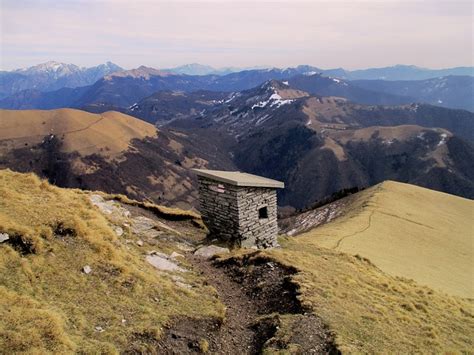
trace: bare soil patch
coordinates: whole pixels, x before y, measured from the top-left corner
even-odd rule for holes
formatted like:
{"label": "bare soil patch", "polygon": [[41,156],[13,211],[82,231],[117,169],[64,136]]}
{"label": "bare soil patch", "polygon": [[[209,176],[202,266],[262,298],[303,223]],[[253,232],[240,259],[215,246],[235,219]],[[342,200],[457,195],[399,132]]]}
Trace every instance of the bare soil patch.
{"label": "bare soil patch", "polygon": [[218,354],[260,354],[265,348],[275,350],[290,350],[300,354],[315,353],[325,354],[338,352],[333,343],[333,338],[319,318],[303,308],[297,297],[298,293],[297,287],[291,280],[291,275],[296,274],[296,269],[289,268],[264,257],[255,257],[258,252],[242,257],[211,261],[189,255],[188,260],[206,277],[210,285],[216,288],[220,298],[227,308],[224,322],[209,320],[178,319],[166,330],[159,346],[160,352],[175,354],[207,352]]}

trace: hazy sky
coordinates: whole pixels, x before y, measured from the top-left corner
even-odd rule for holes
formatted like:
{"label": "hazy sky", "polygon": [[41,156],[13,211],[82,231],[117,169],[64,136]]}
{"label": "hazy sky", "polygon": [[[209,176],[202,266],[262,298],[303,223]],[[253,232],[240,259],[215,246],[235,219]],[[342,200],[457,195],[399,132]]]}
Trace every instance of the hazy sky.
{"label": "hazy sky", "polygon": [[245,67],[263,65],[283,67],[301,64],[309,64],[324,68],[341,67],[350,69],[399,64],[412,64],[427,67],[473,66],[473,1],[427,1],[382,0],[360,1],[318,1],[225,1],[95,0],[1,0],[1,69],[8,69],[29,66],[50,60],[54,60],[86,66],[95,65],[109,60],[126,68],[144,65],[160,68],[196,62],[218,67],[227,66]]}

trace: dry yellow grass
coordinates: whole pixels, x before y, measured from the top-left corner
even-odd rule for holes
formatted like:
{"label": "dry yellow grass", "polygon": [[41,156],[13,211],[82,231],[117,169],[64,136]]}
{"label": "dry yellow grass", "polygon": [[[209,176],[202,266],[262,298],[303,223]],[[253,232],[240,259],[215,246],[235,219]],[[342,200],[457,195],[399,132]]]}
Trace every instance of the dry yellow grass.
{"label": "dry yellow grass", "polygon": [[300,301],[320,317],[334,334],[338,348],[344,353],[406,354],[419,353],[470,353],[473,348],[474,320],[473,305],[470,301],[436,292],[427,287],[420,286],[416,282],[388,275],[376,267],[366,259],[315,246],[304,239],[296,238],[281,238],[282,248],[263,253],[284,264],[295,267],[300,271],[292,278],[300,287]]}
{"label": "dry yellow grass", "polygon": [[277,92],[281,97],[283,99],[295,99],[299,98],[306,97],[310,96],[307,92],[299,90],[293,89],[278,89]]}
{"label": "dry yellow grass", "polygon": [[333,139],[330,137],[325,137],[324,144],[322,148],[331,150],[339,161],[343,161],[348,159],[345,153],[344,148],[340,145]]}
{"label": "dry yellow grass", "polygon": [[313,128],[319,127],[321,123],[329,123],[340,124],[344,127],[347,127],[347,124],[342,121],[338,116],[345,117],[346,113],[339,104],[337,105],[338,102],[346,102],[347,100],[342,98],[332,97],[327,97],[321,98],[311,97],[305,101],[305,105],[303,107],[303,111],[308,117],[310,121]]}
{"label": "dry yellow grass", "polygon": [[[215,290],[205,285],[200,277],[188,271],[185,276],[186,282],[193,284],[192,290],[177,286],[168,275],[159,273],[144,261],[143,251],[136,247],[125,244],[114,233],[109,222],[89,201],[87,192],[57,188],[31,174],[20,174],[4,170],[0,172],[0,233],[9,233],[12,243],[0,243],[0,349],[6,353],[26,352],[31,353],[115,353],[126,350],[151,351],[149,347],[159,338],[162,326],[174,316],[207,317],[223,318],[224,306],[217,300]],[[82,272],[84,265],[90,265],[93,271],[87,275]],[[62,236],[58,235],[58,228],[70,231]]]}
{"label": "dry yellow grass", "polygon": [[474,201],[411,185],[388,181],[358,194],[353,203],[346,207],[347,213],[327,224],[303,234],[298,237],[302,242],[365,257],[386,272],[415,280],[419,283],[458,296],[474,298],[473,274],[474,270],[474,217]]}
{"label": "dry yellow grass", "polygon": [[337,132],[332,133],[332,137],[345,144],[349,141],[367,141],[376,133],[378,133],[378,137],[383,140],[390,141],[395,139],[403,141],[415,137],[424,131],[430,130],[445,134],[449,137],[452,136],[452,133],[444,129],[439,128],[431,129],[415,125],[401,125],[397,126],[392,126],[388,127],[380,126],[375,126],[353,130]]}
{"label": "dry yellow grass", "polygon": [[32,145],[40,143],[45,136],[53,134],[64,142],[61,148],[64,152],[78,151],[81,155],[89,155],[95,153],[105,156],[113,156],[127,149],[131,140],[135,138],[143,139],[147,136],[155,137],[157,133],[156,128],[152,125],[127,115],[113,111],[100,114],[94,114],[83,111],[71,109],[60,109],[56,110],[0,110],[0,149],[9,149],[22,147],[26,144]]}

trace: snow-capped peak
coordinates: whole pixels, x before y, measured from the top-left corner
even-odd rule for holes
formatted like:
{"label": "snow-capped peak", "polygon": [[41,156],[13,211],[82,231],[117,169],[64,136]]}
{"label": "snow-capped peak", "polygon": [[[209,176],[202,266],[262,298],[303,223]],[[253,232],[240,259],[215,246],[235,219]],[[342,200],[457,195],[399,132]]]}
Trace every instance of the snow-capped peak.
{"label": "snow-capped peak", "polygon": [[44,63],[43,63],[27,68],[20,69],[16,70],[16,71],[21,73],[25,75],[46,74],[51,76],[58,77],[64,76],[82,70],[77,65],[71,64],[62,63],[54,61],[49,61]]}

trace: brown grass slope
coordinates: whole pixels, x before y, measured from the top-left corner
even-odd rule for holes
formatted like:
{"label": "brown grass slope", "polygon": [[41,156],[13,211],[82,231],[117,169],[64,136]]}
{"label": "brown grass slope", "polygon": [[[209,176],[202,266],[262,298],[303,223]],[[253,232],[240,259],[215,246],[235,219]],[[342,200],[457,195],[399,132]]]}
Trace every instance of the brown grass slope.
{"label": "brown grass slope", "polygon": [[56,110],[0,110],[0,147],[12,148],[38,144],[48,135],[55,135],[63,138],[62,151],[68,153],[77,152],[83,155],[89,155],[95,153],[105,156],[114,156],[127,149],[131,140],[136,138],[155,137],[157,132],[154,126],[127,115],[112,111],[101,114],[94,114],[83,111],[71,109],[60,109]]}
{"label": "brown grass slope", "polygon": [[[152,350],[149,345],[157,342],[161,335],[163,326],[173,317],[186,315],[195,318],[223,318],[223,306],[216,298],[215,290],[204,284],[202,279],[191,270],[182,276],[193,285],[192,289],[180,287],[165,273],[160,273],[145,262],[144,249],[136,245],[132,233],[126,230],[124,236],[118,238],[110,221],[89,203],[89,192],[57,188],[31,174],[21,174],[2,169],[0,173],[0,233],[8,233],[10,240],[0,244],[0,353],[114,353],[126,351],[147,352]],[[92,272],[86,275],[81,269],[86,265],[91,265]],[[161,209],[163,215],[176,213],[169,209]]]}
{"label": "brown grass slope", "polygon": [[472,276],[474,271],[474,222],[474,201],[455,196],[407,184],[387,181],[350,197],[350,203],[342,205],[343,211],[338,211],[341,216],[321,226],[300,235],[298,239],[305,243],[355,255],[360,255],[368,259],[387,273],[412,279],[419,283],[444,292],[463,297],[474,298],[474,289]]}
{"label": "brown grass slope", "polygon": [[117,112],[106,112],[99,115],[72,109],[45,110],[0,110],[0,168],[8,168],[21,172],[32,172],[58,186],[78,188],[124,194],[134,199],[163,203],[188,209],[195,204],[194,176],[188,169],[194,167],[205,167],[208,163],[194,147],[188,147],[185,141],[186,137],[176,136],[169,132],[157,131],[154,126],[136,118]]}

